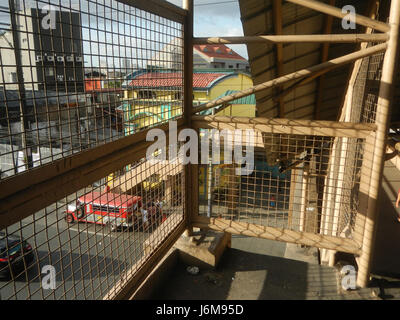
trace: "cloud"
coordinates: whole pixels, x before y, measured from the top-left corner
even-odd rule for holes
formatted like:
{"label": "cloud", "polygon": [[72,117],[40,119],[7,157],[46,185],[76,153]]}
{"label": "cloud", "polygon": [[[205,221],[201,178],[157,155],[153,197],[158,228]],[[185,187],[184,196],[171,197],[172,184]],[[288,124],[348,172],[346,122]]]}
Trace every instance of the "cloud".
{"label": "cloud", "polygon": [[[240,10],[238,1],[230,3],[203,5],[201,5],[213,2],[224,2],[229,0],[196,0],[194,10],[194,35],[198,37],[225,36],[243,36],[242,24],[240,18]],[[229,45],[232,49],[245,58],[248,59],[248,54],[246,45]],[[167,0],[170,2],[182,8],[182,0]]]}

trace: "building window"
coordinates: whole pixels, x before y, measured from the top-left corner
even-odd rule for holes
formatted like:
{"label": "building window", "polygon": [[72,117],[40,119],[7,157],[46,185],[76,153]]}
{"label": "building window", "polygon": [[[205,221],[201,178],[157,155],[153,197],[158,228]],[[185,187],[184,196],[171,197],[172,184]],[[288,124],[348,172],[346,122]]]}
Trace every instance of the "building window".
{"label": "building window", "polygon": [[11,72],[10,75],[10,82],[15,83],[17,82],[17,73],[15,72]]}
{"label": "building window", "polygon": [[155,99],[156,97],[156,96],[155,92],[147,90],[142,90],[144,91],[139,91],[138,94],[138,98],[141,99]]}
{"label": "building window", "polygon": [[46,67],[45,70],[45,75],[48,76],[54,76],[54,67]]}
{"label": "building window", "polygon": [[182,100],[183,97],[182,92],[176,92],[174,95],[174,99],[177,100]]}
{"label": "building window", "polygon": [[233,68],[233,65],[229,65],[229,68]]}

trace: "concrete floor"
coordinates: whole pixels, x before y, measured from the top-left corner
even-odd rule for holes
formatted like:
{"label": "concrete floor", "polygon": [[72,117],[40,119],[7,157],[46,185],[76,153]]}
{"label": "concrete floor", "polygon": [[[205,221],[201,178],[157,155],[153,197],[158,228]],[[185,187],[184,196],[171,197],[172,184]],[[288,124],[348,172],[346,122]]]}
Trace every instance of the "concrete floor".
{"label": "concrete floor", "polygon": [[232,248],[226,250],[216,270],[209,270],[201,269],[199,275],[191,275],[186,271],[187,265],[179,261],[166,281],[161,286],[151,298],[165,300],[363,300],[400,299],[400,279],[382,278],[378,277],[373,280],[370,287],[353,291],[345,291],[341,288],[338,269],[319,265],[315,249],[304,248],[294,245],[268,240],[236,236],[232,236]]}
{"label": "concrete floor", "polygon": [[400,278],[400,223],[396,222],[396,217],[400,209],[396,209],[395,204],[397,198],[397,194],[400,188],[400,173],[390,161],[386,161],[385,165],[380,200],[378,204],[379,216],[377,230],[375,252],[373,267],[373,273]]}
{"label": "concrete floor", "polygon": [[182,263],[178,263],[171,275],[153,298],[169,300],[193,299],[198,300],[208,299],[213,300],[219,299],[223,300],[238,299],[258,300],[269,299],[288,299],[304,300],[308,299],[351,300],[364,300],[393,299],[400,300],[400,225],[395,219],[397,212],[395,206],[397,193],[400,188],[400,172],[388,161],[385,166],[381,197],[379,204],[379,217],[373,271],[373,280],[368,288],[351,291],[344,291],[341,287],[339,273],[336,268],[318,265],[318,259],[317,250],[269,240],[232,235],[232,247],[226,250],[216,270],[200,270],[200,274],[193,276],[186,271],[187,266]]}
{"label": "concrete floor", "polygon": [[[318,258],[315,250],[303,249],[294,245],[290,245],[280,242],[232,235],[232,248],[226,250],[219,265],[215,271],[209,270],[201,270],[199,274],[195,276],[186,273],[186,265],[179,263],[167,281],[154,297],[156,299],[169,299],[173,300],[190,299],[200,300],[205,299],[215,300],[219,299],[226,300],[235,300],[294,299],[298,300],[336,297],[339,293],[336,269],[318,265]],[[295,259],[287,259],[288,255]]]}

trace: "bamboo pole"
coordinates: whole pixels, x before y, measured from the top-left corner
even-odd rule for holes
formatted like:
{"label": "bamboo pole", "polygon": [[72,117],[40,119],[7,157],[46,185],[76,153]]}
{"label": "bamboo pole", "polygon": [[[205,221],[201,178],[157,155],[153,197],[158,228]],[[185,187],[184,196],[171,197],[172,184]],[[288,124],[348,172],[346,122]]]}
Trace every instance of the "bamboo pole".
{"label": "bamboo pole", "polygon": [[[347,14],[340,9],[336,7],[328,5],[319,1],[309,0],[286,0],[286,1],[317,11],[327,14],[331,15],[338,18],[343,19]],[[388,32],[390,28],[388,24],[366,17],[362,15],[356,14],[355,17],[355,23],[368,27],[375,29],[382,32]]]}
{"label": "bamboo pole", "polygon": [[376,128],[375,124],[359,123],[349,123],[329,121],[297,120],[290,119],[266,118],[262,118],[218,116],[193,116],[193,128],[209,128],[228,129],[232,130],[237,129],[251,129],[266,133],[279,133],[292,134],[309,135],[346,137],[357,138],[365,138],[373,132]]}
{"label": "bamboo pole", "polygon": [[310,35],[268,35],[252,36],[230,37],[198,37],[193,39],[193,44],[197,45],[202,44],[238,44],[261,43],[266,43],[266,42],[278,44],[289,43],[351,43],[374,42],[384,42],[388,40],[388,35],[385,33],[380,33],[378,34],[332,34]]}
{"label": "bamboo pole", "polygon": [[266,118],[258,117],[242,117],[232,116],[234,117],[226,116],[203,116],[193,115],[192,119],[194,127],[197,127],[197,122],[210,122],[223,123],[235,125],[236,124],[246,124],[248,129],[254,129],[258,125],[264,125],[274,127],[289,127],[293,126],[326,129],[338,129],[360,131],[368,131],[368,133],[376,130],[377,126],[371,123],[359,123],[341,122],[322,120],[314,121],[316,120],[294,119]]}
{"label": "bamboo pole", "polygon": [[371,183],[369,187],[368,200],[368,209],[365,224],[361,255],[358,260],[358,270],[357,285],[361,287],[367,286],[371,269],[373,254],[373,248],[376,230],[376,222],[378,218],[377,203],[382,177],[386,142],[390,116],[390,107],[393,96],[393,82],[395,74],[398,51],[399,28],[400,22],[400,0],[392,0],[391,5],[389,23],[390,26],[388,46],[383,63],[382,73],[376,117],[377,133],[376,131],[375,146],[371,166]]}
{"label": "bamboo pole", "polygon": [[386,50],[387,44],[386,43],[378,45],[362,50],[360,50],[350,54],[307,68],[288,74],[252,87],[237,93],[220,98],[199,106],[193,109],[193,113],[195,113],[212,108],[221,104],[230,102],[240,98],[248,96],[254,93],[278,86],[293,80],[300,79],[321,71],[327,72],[346,64],[354,61]]}
{"label": "bamboo pole", "polygon": [[300,244],[319,248],[323,248],[356,254],[359,254],[360,250],[357,244],[354,240],[313,233],[296,231],[292,230],[265,226],[246,222],[236,221],[220,218],[210,218],[199,216],[192,222],[195,227],[210,229],[221,232],[227,232],[233,234],[242,235],[291,243]]}

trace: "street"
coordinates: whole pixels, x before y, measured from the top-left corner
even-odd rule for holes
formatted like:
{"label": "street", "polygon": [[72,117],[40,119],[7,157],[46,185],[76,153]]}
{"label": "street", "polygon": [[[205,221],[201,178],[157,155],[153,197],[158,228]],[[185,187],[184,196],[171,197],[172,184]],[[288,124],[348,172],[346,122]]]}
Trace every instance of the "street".
{"label": "street", "polygon": [[[65,204],[60,202],[47,208],[47,216],[43,210],[6,229],[9,234],[22,235],[33,247],[35,254],[35,260],[29,267],[27,273],[23,273],[14,281],[0,280],[0,289],[1,299],[101,299],[113,286],[119,280],[122,273],[137,262],[143,254],[142,244],[150,234],[150,231],[146,232],[123,230],[116,232],[111,232],[105,226],[83,223],[76,223],[69,225],[64,221]],[[47,273],[40,274],[45,265],[50,265],[54,267],[56,272],[56,290],[42,288],[42,280]]]}

